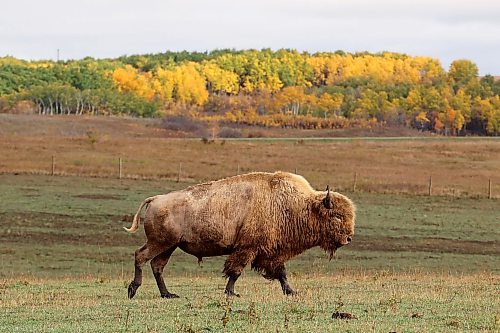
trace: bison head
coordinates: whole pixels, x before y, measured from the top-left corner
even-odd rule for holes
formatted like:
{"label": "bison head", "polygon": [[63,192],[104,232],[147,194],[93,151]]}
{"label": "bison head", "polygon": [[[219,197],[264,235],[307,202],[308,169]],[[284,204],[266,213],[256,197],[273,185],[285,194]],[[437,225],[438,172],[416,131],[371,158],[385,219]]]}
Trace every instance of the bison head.
{"label": "bison head", "polygon": [[316,197],[316,204],[320,227],[322,230],[321,234],[320,247],[330,254],[330,259],[334,256],[337,249],[350,243],[354,234],[355,216],[355,207],[351,200],[341,194],[334,192],[330,192],[328,185],[325,192],[319,192]]}

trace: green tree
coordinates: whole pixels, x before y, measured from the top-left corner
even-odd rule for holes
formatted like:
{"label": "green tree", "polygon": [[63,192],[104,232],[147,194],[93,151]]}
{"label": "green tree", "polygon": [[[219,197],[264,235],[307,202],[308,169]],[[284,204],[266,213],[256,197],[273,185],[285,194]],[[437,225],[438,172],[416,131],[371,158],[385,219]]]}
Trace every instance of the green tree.
{"label": "green tree", "polygon": [[459,59],[461,60],[456,60],[451,63],[448,75],[451,84],[455,92],[469,84],[472,80],[476,80],[478,73],[478,68],[476,64],[469,60],[463,59]]}

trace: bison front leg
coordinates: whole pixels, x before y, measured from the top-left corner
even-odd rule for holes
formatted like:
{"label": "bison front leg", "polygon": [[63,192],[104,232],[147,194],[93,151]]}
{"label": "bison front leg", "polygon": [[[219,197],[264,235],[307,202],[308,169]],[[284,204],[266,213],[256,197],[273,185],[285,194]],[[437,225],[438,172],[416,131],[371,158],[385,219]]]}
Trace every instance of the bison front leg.
{"label": "bison front leg", "polygon": [[235,283],[241,274],[243,270],[250,262],[254,260],[255,256],[255,252],[251,250],[241,250],[233,253],[228,257],[224,265],[223,273],[228,277],[228,281],[225,289],[225,293],[229,296],[235,296],[239,297],[239,294],[235,293],[234,288]]}
{"label": "bison front leg", "polygon": [[242,273],[238,274],[233,273],[228,276],[228,281],[225,290],[225,294],[227,294],[229,296],[233,296],[240,297],[240,294],[236,293],[235,294],[234,287],[235,283],[241,274]]}
{"label": "bison front leg", "polygon": [[281,285],[282,290],[285,295],[296,295],[296,293],[290,286],[287,280],[286,274],[286,270],[284,265],[280,265],[282,266],[279,266],[276,272],[276,274],[277,278]]}
{"label": "bison front leg", "polygon": [[163,252],[154,258],[153,258],[151,262],[151,266],[160,294],[162,298],[178,298],[179,296],[175,294],[169,292],[165,284],[162,274],[163,270],[169,259],[171,255],[176,248],[175,246]]}

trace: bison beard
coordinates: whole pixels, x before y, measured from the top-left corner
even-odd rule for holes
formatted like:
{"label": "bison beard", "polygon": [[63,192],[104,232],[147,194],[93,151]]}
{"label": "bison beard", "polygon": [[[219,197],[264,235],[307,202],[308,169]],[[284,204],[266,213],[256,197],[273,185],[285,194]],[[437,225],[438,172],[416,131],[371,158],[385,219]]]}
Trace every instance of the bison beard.
{"label": "bison beard", "polygon": [[234,290],[235,283],[248,263],[255,270],[261,272],[265,278],[279,280],[284,294],[289,295],[296,294],[287,281],[285,262],[312,247],[319,246],[333,257],[337,249],[350,243],[354,231],[355,217],[355,207],[348,198],[336,192],[324,191],[315,191],[303,177],[291,173],[278,172],[274,173],[252,173],[194,186],[178,191],[145,199],[140,206],[128,231],[135,232],[139,229],[141,209],[146,206],[144,225],[147,241],[135,254],[135,276],[128,288],[128,297],[133,298],[142,281],[142,266],[151,259],[151,266],[161,297],[174,298],[179,296],[168,291],[162,276],[163,270],[174,250],[178,248],[200,259],[204,257],[228,255],[224,265],[223,273],[228,278],[225,293],[231,296],[239,296]]}

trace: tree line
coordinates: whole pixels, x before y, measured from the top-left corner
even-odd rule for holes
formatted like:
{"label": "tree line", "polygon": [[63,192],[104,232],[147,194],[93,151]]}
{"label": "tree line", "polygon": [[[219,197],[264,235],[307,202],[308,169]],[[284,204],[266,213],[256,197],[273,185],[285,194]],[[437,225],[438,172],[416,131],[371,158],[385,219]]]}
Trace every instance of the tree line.
{"label": "tree line", "polygon": [[10,57],[0,58],[0,109],[7,111],[16,109],[20,103],[27,103],[33,112],[44,114],[89,114],[98,115],[123,114],[145,117],[154,117],[169,114],[187,115],[201,119],[260,125],[305,128],[330,128],[379,125],[400,125],[448,135],[478,134],[483,135],[497,135],[500,131],[500,81],[489,75],[479,78],[477,65],[466,59],[454,60],[446,71],[437,59],[386,52],[374,54],[365,52],[352,54],[339,51],[312,54],[284,49],[275,51],[265,49],[261,50],[217,50],[210,52],[168,52],[155,54],[124,56],[114,59],[88,59],[64,61],[26,61]]}

